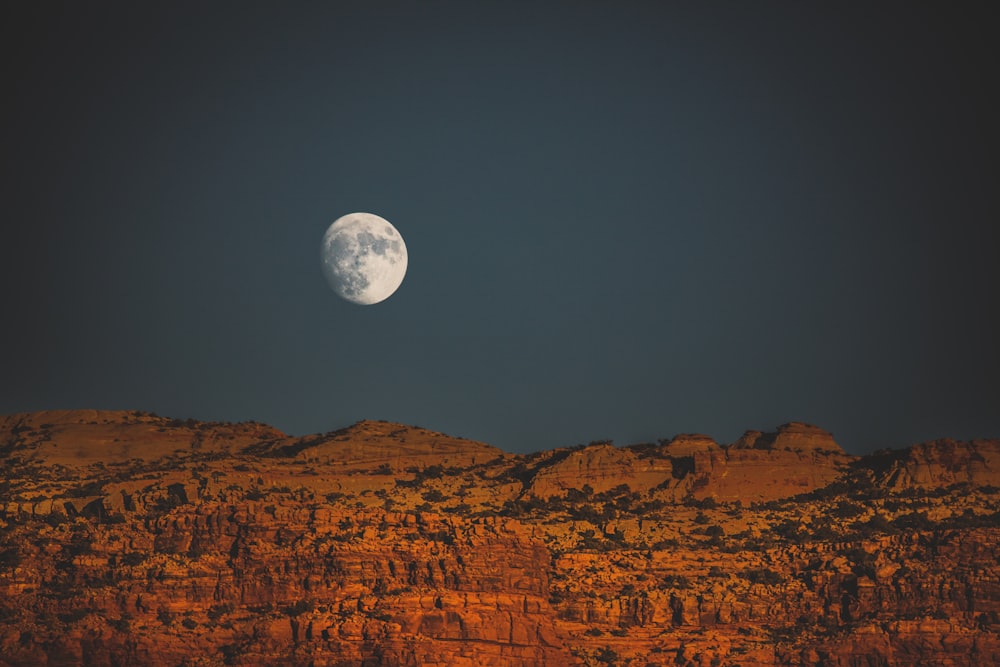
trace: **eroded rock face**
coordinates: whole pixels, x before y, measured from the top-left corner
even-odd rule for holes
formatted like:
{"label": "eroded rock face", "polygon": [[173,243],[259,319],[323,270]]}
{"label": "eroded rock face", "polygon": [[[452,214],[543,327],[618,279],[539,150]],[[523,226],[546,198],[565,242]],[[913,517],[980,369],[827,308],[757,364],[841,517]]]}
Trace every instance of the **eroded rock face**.
{"label": "eroded rock face", "polygon": [[664,444],[665,452],[672,457],[680,457],[693,456],[699,454],[716,451],[720,448],[715,441],[709,436],[701,434],[681,434],[676,436]]}
{"label": "eroded rock face", "polygon": [[586,486],[596,493],[604,492],[623,484],[634,490],[645,491],[662,483],[671,478],[673,468],[670,459],[642,459],[627,449],[621,449],[608,444],[599,444],[569,452],[565,457],[554,463],[543,465],[531,479],[528,493],[542,499],[565,495],[571,489],[581,490]]}
{"label": "eroded rock face", "polygon": [[10,460],[29,460],[44,466],[63,466],[77,467],[83,464],[114,464],[134,460],[155,461],[172,455],[187,456],[200,452],[235,453],[250,445],[285,439],[285,434],[269,426],[253,422],[236,424],[183,421],[135,411],[63,410],[0,416],[0,452]]}
{"label": "eroded rock face", "polygon": [[[754,440],[767,440],[762,446],[719,447],[708,435],[679,435],[657,446],[649,445],[622,448],[601,444],[556,453],[548,459],[538,462],[528,488],[528,494],[544,499],[560,496],[570,490],[587,488],[596,493],[602,493],[625,483],[633,492],[651,493],[660,499],[675,502],[688,498],[700,499],[710,497],[720,500],[748,502],[773,500],[807,492],[827,485],[840,477],[855,458],[845,454],[824,430],[808,427],[800,434],[795,426]],[[782,447],[773,447],[775,441],[782,443]]]}
{"label": "eroded rock face", "polygon": [[750,432],[731,446],[720,446],[706,436],[679,436],[654,444],[617,448],[606,443],[523,456],[507,455],[490,446],[395,424],[368,421],[331,434],[295,439],[261,424],[204,424],[135,413],[81,411],[0,417],[0,463],[6,472],[0,493],[0,665],[361,665],[832,665],[1000,665],[1000,441],[938,441],[859,459],[846,455],[824,430],[796,423],[769,433]]}
{"label": "eroded rock face", "polygon": [[363,421],[330,434],[268,442],[261,448],[250,448],[249,452],[275,456],[289,456],[306,463],[316,463],[351,470],[368,470],[375,466],[386,466],[396,471],[403,471],[410,467],[425,468],[429,466],[462,467],[485,463],[505,457],[502,450],[486,444],[433,432],[425,429],[378,421]]}
{"label": "eroded rock face", "polygon": [[809,492],[832,483],[842,475],[855,457],[819,450],[750,449],[746,450],[728,448],[694,456],[694,469],[690,479],[683,480],[674,497],[681,498],[688,495],[698,498],[714,497],[718,500],[752,502],[775,500]]}
{"label": "eroded rock face", "polygon": [[904,450],[881,452],[873,455],[867,463],[867,467],[873,470],[880,483],[894,489],[902,490],[913,488],[936,488],[957,484],[968,484],[976,486],[996,483],[1000,469],[1000,453],[996,446],[996,441],[986,440],[975,440],[968,442],[943,439],[915,445]]}
{"label": "eroded rock face", "polygon": [[814,451],[843,454],[843,449],[835,441],[832,434],[819,427],[799,422],[790,422],[780,426],[773,432],[748,431],[731,446],[735,449],[791,450],[798,451]]}

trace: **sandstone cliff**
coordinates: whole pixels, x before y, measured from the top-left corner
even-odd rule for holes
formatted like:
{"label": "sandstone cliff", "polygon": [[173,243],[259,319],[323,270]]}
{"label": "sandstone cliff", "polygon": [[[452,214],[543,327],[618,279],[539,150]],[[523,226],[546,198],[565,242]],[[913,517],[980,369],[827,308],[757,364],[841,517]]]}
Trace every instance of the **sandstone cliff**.
{"label": "sandstone cliff", "polygon": [[920,444],[898,451],[883,451],[869,457],[865,463],[876,475],[880,484],[894,489],[923,488],[933,488],[958,484],[968,484],[978,486],[995,483],[1000,475],[1000,455],[993,440],[976,440],[965,442],[944,439]]}
{"label": "sandstone cliff", "polygon": [[514,456],[484,444],[386,422],[363,422],[333,433],[296,439],[262,424],[206,424],[132,412],[74,411],[0,416],[0,666],[69,665],[443,665],[831,665],[1000,665],[1000,441],[938,441],[861,458],[848,456],[823,429],[793,422],[768,433],[750,432],[729,446],[695,434],[621,448],[606,443]]}

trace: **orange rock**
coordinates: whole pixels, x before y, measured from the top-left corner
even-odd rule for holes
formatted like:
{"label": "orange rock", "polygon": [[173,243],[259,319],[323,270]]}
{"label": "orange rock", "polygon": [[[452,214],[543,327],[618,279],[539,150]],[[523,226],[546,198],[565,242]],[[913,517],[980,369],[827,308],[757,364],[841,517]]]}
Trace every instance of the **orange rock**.
{"label": "orange rock", "polygon": [[956,665],[1000,664],[1000,539],[997,441],[940,441],[861,458],[846,455],[822,429],[792,422],[769,434],[750,432],[731,446],[719,446],[706,436],[678,436],[662,444],[615,448],[608,443],[518,457],[475,442],[394,424],[367,421],[331,434],[294,439],[261,424],[204,424],[130,412],[78,411],[0,417],[0,462],[6,472],[0,517],[0,666],[67,665],[430,665],[538,667],[544,665]]}

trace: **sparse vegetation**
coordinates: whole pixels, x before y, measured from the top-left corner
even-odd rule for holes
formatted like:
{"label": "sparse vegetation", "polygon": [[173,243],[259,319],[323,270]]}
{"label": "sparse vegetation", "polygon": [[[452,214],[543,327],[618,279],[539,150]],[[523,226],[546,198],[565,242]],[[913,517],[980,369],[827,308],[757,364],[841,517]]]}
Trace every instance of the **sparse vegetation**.
{"label": "sparse vegetation", "polygon": [[439,503],[444,501],[448,498],[442,492],[436,489],[432,489],[421,493],[421,496],[425,501],[435,503]]}
{"label": "sparse vegetation", "polygon": [[[309,647],[311,659],[326,660],[325,647],[350,644],[362,632],[375,655],[382,635],[406,626],[413,637],[477,636],[463,609],[495,603],[516,629],[523,613],[531,617],[527,643],[550,632],[576,638],[581,663],[631,665],[689,663],[745,664],[760,646],[773,646],[780,656],[806,657],[819,643],[834,656],[842,636],[863,643],[857,628],[871,625],[905,643],[893,628],[944,617],[972,642],[994,634],[999,623],[985,596],[997,571],[1000,489],[986,485],[892,488],[885,481],[902,460],[895,455],[850,464],[837,482],[790,497],[764,496],[763,501],[741,503],[693,457],[671,457],[651,443],[626,450],[632,469],[596,475],[585,446],[523,456],[480,457],[452,467],[414,464],[405,473],[379,460],[335,465],[308,450],[343,435],[326,436],[306,447],[290,439],[255,445],[235,457],[210,451],[212,442],[232,437],[203,426],[162,422],[151,427],[194,431],[205,437],[200,451],[176,451],[158,461],[103,462],[81,470],[14,462],[0,488],[7,493],[0,507],[0,585],[17,592],[0,601],[0,627],[11,628],[9,646],[24,664],[82,632],[98,631],[108,648],[134,633],[217,640],[216,662],[244,664],[283,644]],[[638,633],[645,639],[639,655],[628,641]],[[722,450],[733,467],[740,452]],[[450,644],[441,644],[441,660],[447,660]],[[616,451],[600,450],[602,461]]]}

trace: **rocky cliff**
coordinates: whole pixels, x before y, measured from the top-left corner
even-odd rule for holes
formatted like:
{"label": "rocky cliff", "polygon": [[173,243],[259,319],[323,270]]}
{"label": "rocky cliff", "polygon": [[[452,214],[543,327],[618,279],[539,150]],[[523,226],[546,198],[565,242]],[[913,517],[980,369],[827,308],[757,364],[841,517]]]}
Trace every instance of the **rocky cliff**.
{"label": "rocky cliff", "polygon": [[337,665],[636,665],[1000,665],[1000,440],[938,441],[860,458],[847,455],[823,429],[793,422],[768,433],[750,431],[730,446],[693,434],[623,448],[604,443],[515,456],[484,444],[396,424],[366,421],[333,433],[295,438],[261,424],[210,424],[131,412],[69,411],[0,416],[0,665]]}

